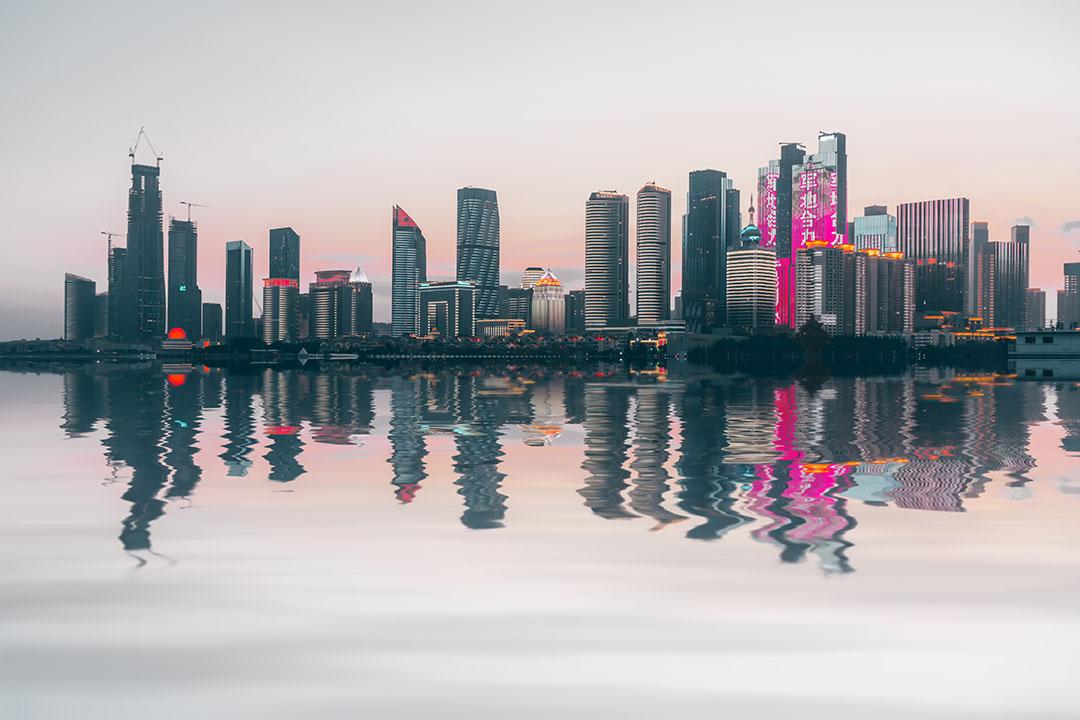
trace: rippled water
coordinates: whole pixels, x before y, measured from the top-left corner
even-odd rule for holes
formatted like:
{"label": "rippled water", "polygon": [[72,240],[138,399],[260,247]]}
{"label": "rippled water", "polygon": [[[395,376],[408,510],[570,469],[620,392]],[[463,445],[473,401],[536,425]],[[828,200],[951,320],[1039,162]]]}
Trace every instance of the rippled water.
{"label": "rippled water", "polygon": [[539,368],[421,371],[347,367],[325,370],[236,372],[107,366],[0,373],[0,441],[6,466],[0,489],[0,717],[454,717],[997,718],[1076,717],[1073,692],[1080,637],[1080,385],[927,371],[906,377],[784,380],[615,371],[563,372]]}

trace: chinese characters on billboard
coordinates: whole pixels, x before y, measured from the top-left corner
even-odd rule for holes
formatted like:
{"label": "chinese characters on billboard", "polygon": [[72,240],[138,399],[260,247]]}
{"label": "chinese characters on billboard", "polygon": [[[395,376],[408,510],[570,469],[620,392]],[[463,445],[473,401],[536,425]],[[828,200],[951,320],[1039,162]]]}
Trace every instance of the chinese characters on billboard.
{"label": "chinese characters on billboard", "polygon": [[777,217],[778,198],[777,191],[777,183],[779,176],[779,169],[771,165],[759,169],[758,186],[758,192],[759,214],[757,224],[761,233],[761,246],[767,248],[776,247]]}

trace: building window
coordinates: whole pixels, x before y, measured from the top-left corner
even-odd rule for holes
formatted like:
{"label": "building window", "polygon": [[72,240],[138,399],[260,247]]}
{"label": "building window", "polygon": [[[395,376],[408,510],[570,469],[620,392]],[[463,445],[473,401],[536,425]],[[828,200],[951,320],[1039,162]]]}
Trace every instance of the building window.
{"label": "building window", "polygon": [[1053,336],[1043,336],[1042,340],[1043,344],[1053,344],[1054,340]]}
{"label": "building window", "polygon": [[1025,372],[1025,377],[1035,377],[1037,372],[1033,369],[1026,369]]}
{"label": "building window", "polygon": [[1037,339],[1033,336],[1027,336],[1029,337],[1025,337],[1025,344],[1035,344]]}
{"label": "building window", "polygon": [[1045,377],[1053,377],[1053,370],[1051,369],[1044,369],[1042,372],[1042,376]]}

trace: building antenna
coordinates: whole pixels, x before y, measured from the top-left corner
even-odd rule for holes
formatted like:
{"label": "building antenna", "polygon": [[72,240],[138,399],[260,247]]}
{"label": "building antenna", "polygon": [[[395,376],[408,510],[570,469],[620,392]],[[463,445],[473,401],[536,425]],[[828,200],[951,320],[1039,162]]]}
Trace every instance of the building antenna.
{"label": "building antenna", "polygon": [[156,158],[157,166],[160,167],[160,163],[163,159],[163,156],[158,153],[154,147],[145,131],[144,127],[141,127],[135,143],[129,150],[129,157],[134,165],[135,154],[140,142],[144,139]]}
{"label": "building antenna", "polygon": [[180,204],[187,206],[187,221],[190,222],[191,220],[191,208],[194,207],[207,208],[210,206],[206,205],[184,201],[180,201]]}

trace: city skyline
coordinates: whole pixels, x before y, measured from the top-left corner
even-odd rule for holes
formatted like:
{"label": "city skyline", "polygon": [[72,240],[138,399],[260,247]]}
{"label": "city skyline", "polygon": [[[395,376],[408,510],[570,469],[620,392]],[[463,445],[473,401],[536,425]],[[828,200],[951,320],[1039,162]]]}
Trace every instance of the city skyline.
{"label": "city skyline", "polygon": [[[124,156],[139,126],[145,126],[164,158],[161,171],[164,220],[187,217],[182,201],[210,205],[192,216],[199,222],[199,283],[204,302],[224,302],[224,244],[242,239],[254,248],[254,278],[268,277],[267,230],[292,226],[304,239],[304,268],[362,266],[373,281],[377,322],[390,319],[386,208],[400,203],[415,217],[429,239],[431,279],[454,278],[455,188],[470,185],[492,188],[500,194],[502,283],[510,285],[526,265],[549,266],[570,290],[583,287],[582,203],[594,190],[610,188],[629,195],[650,179],[672,190],[672,214],[684,215],[687,172],[704,168],[723,169],[741,191],[744,211],[761,163],[778,156],[778,140],[811,141],[816,129],[841,128],[849,138],[848,218],[866,206],[958,197],[971,198],[971,220],[989,222],[990,240],[1007,240],[1016,221],[1031,218],[1031,285],[1053,294],[1061,285],[1061,263],[1076,261],[1080,229],[1063,230],[1080,216],[1069,181],[1080,154],[1073,127],[1077,103],[1039,70],[1050,62],[1063,71],[1080,63],[1066,31],[1078,10],[1050,2],[1019,9],[980,3],[978,43],[995,51],[962,58],[953,35],[928,33],[916,18],[898,18],[836,2],[831,7],[851,54],[868,45],[865,30],[887,21],[900,39],[920,32],[921,57],[889,49],[848,69],[840,90],[781,82],[795,50],[781,48],[766,62],[749,40],[765,22],[809,28],[815,14],[794,4],[767,11],[729,10],[735,55],[757,70],[752,80],[736,79],[728,101],[686,93],[676,75],[696,57],[688,42],[716,23],[715,10],[699,7],[702,29],[680,25],[678,11],[660,21],[671,33],[655,46],[660,62],[643,63],[626,43],[641,23],[629,17],[594,38],[570,26],[567,57],[539,66],[534,61],[545,31],[564,19],[555,10],[501,10],[490,21],[505,32],[484,34],[471,52],[447,45],[417,11],[353,9],[334,16],[316,13],[306,22],[328,34],[325,50],[274,76],[260,72],[237,93],[235,82],[269,58],[243,26],[243,8],[220,10],[205,30],[207,9],[130,11],[107,5],[41,17],[17,8],[4,9],[2,58],[13,69],[2,88],[13,110],[4,123],[20,144],[6,146],[3,193],[16,242],[5,245],[4,260],[21,271],[5,281],[6,297],[0,300],[0,338],[61,336],[64,271],[84,275],[106,288],[103,231],[122,230],[126,208],[118,194],[131,182]],[[351,48],[344,31],[378,16],[393,28],[411,27],[430,47],[424,59],[402,60],[387,80],[363,70],[370,55],[387,46],[382,40],[367,49]],[[155,91],[130,91],[162,71],[180,77],[205,63],[222,65],[223,79],[186,86],[186,99],[147,103]],[[501,64],[488,87],[443,89],[440,84],[476,56]],[[154,57],[130,68],[119,38],[130,31],[161,30]],[[627,70],[599,93],[585,97],[589,65],[605,50]],[[339,114],[328,115],[318,96],[347,78],[358,83]],[[647,108],[621,96],[629,89],[656,77],[667,79]],[[384,100],[395,107],[408,96],[434,111],[402,122],[400,113],[375,110]],[[300,101],[290,118],[263,112],[274,88]],[[939,8],[942,29],[966,22],[971,4]],[[208,43],[201,60],[184,57],[184,32],[199,32]],[[678,225],[673,228],[672,291],[682,287]],[[69,106],[94,119],[92,128],[71,134]],[[864,107],[897,97],[906,99],[890,118]],[[266,31],[278,27],[285,18],[269,10],[255,24]],[[932,74],[945,61],[963,74],[964,82]],[[194,111],[207,106],[221,109],[210,123]],[[312,82],[340,52],[341,67]],[[480,100],[491,94],[500,99],[497,113]],[[464,119],[445,123],[435,117],[460,112]],[[502,52],[522,44],[523,57]],[[124,66],[124,85],[110,79]],[[64,212],[49,210],[62,196]]]}

